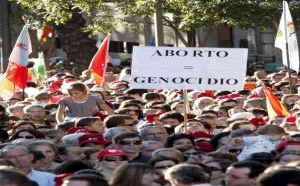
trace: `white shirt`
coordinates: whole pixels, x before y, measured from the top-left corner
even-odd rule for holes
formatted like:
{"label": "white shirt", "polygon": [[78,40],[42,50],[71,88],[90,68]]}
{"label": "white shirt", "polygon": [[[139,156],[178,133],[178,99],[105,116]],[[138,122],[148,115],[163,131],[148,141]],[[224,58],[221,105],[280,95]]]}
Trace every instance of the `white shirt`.
{"label": "white shirt", "polygon": [[239,161],[245,160],[249,158],[251,154],[255,153],[264,152],[270,152],[275,149],[276,145],[281,141],[274,141],[270,136],[264,135],[259,135],[257,136],[253,136],[243,137],[244,147],[241,153],[238,157]]}
{"label": "white shirt", "polygon": [[52,174],[53,173],[39,171],[32,169],[32,171],[27,174],[27,177],[31,180],[36,182],[40,186],[55,186],[55,180],[54,182],[55,176],[56,175]]}

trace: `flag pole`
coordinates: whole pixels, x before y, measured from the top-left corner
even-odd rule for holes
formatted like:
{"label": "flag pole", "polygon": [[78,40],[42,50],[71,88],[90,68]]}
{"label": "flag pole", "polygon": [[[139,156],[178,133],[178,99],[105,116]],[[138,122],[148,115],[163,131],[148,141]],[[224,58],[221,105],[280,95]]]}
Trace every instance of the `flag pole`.
{"label": "flag pole", "polygon": [[284,2],[286,1],[283,1],[283,10],[284,18],[284,22],[285,28],[284,26],[285,32],[284,31],[285,35],[285,43],[286,51],[287,61],[288,71],[288,75],[290,88],[290,92],[292,95],[292,81],[290,67],[289,49],[288,42],[288,35],[287,31],[288,33],[287,27],[286,10],[287,7],[285,7],[285,3]]}

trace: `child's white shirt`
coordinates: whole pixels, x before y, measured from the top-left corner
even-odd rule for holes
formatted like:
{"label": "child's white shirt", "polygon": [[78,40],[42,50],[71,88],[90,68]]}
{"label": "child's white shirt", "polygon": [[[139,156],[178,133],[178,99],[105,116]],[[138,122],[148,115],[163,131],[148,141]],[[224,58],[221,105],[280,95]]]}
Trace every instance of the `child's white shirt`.
{"label": "child's white shirt", "polygon": [[261,152],[271,152],[273,149],[274,151],[276,146],[279,142],[279,140],[273,140],[270,136],[264,135],[260,135],[256,136],[253,136],[243,137],[244,148],[238,157],[239,161],[241,161],[245,160],[249,158],[251,154]]}

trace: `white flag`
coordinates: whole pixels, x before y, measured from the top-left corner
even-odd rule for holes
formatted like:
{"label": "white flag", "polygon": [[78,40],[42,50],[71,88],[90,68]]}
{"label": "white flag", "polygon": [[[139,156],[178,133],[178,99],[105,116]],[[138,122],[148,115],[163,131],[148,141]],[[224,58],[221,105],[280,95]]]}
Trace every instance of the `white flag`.
{"label": "white flag", "polygon": [[290,11],[289,10],[288,3],[285,1],[283,1],[283,14],[282,14],[279,27],[275,41],[275,47],[281,49],[282,53],[283,64],[288,67],[287,61],[286,42],[288,43],[289,54],[290,68],[298,72],[299,72],[299,55],[297,39],[295,28]]}
{"label": "white flag", "polygon": [[27,65],[28,63],[28,59],[29,55],[32,51],[31,42],[29,34],[28,27],[24,26],[17,40],[9,58],[9,61],[8,66],[4,75],[3,76],[2,80],[0,82],[0,96],[4,98],[8,98],[12,96],[14,94],[13,93],[17,92],[21,89],[25,88],[27,85],[28,69]]}

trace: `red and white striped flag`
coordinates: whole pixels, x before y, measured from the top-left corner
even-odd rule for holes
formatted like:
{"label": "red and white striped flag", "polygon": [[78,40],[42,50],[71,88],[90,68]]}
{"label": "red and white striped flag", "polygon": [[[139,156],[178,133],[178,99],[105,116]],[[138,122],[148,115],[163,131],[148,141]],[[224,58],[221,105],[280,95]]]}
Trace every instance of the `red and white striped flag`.
{"label": "red and white striped flag", "polygon": [[0,83],[0,96],[4,98],[8,98],[12,96],[13,94],[14,93],[23,89],[26,87],[28,71],[28,66],[27,68],[29,54],[33,51],[32,50],[31,42],[28,30],[28,27],[25,25],[22,30],[16,42],[11,54],[9,58],[9,63],[6,71],[2,78],[2,79]]}

